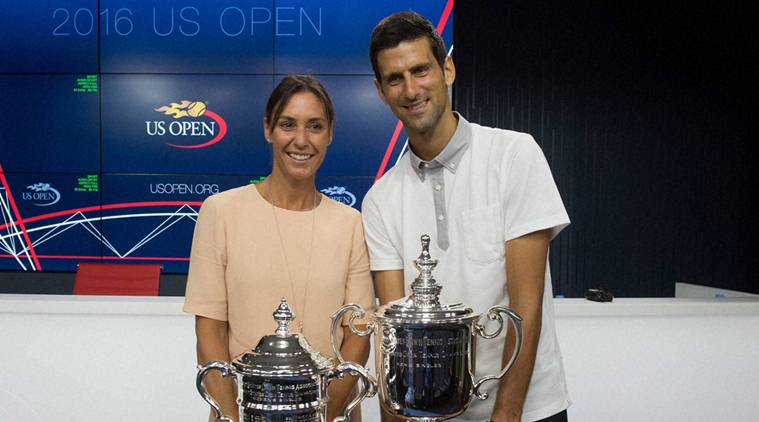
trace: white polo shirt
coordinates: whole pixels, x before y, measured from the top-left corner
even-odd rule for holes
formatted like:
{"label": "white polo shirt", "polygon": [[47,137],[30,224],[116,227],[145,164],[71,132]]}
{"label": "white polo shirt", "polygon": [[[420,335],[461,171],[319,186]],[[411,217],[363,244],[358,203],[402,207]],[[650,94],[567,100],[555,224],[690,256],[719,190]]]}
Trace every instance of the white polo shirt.
{"label": "white polo shirt", "polygon": [[[440,299],[443,304],[463,303],[481,314],[494,305],[508,305],[504,242],[539,230],[551,229],[553,237],[569,224],[569,219],[545,158],[540,148],[529,134],[485,127],[470,123],[459,115],[457,129],[445,149],[431,162],[423,162],[410,151],[372,187],[361,204],[372,271],[403,269],[406,293],[410,295],[410,285],[418,273],[412,262],[421,252],[420,235],[431,235],[430,254],[440,262],[432,274],[443,287]],[[534,421],[556,414],[569,406],[564,370],[555,330],[551,277],[547,261],[546,267],[542,325],[535,366],[524,406],[522,421]],[[477,339],[476,378],[499,374],[505,331],[498,338],[490,340]],[[495,399],[498,382],[483,383],[491,397],[486,402],[475,399],[460,419],[481,421],[489,419]]]}

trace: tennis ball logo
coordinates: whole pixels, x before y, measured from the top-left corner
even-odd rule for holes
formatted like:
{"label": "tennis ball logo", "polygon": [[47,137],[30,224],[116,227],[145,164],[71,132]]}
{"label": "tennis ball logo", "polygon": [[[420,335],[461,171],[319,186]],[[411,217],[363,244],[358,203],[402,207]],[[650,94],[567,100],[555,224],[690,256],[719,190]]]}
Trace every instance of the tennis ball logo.
{"label": "tennis ball logo", "polygon": [[[199,143],[195,142],[189,143],[185,140],[181,143],[165,142],[169,147],[184,149],[195,149],[208,147],[221,141],[227,133],[227,123],[221,116],[207,108],[206,102],[183,100],[178,102],[174,102],[154,109],[154,111],[162,113],[173,118],[172,122],[160,121],[146,121],[146,133],[150,136],[168,136],[198,139],[206,138]],[[194,119],[202,116],[204,119]]]}
{"label": "tennis ball logo", "polygon": [[203,115],[206,110],[206,106],[203,102],[183,100],[178,103],[173,102],[168,106],[164,106],[154,109],[156,112],[162,112],[166,115],[169,115],[176,119],[189,116],[190,117],[198,117]]}

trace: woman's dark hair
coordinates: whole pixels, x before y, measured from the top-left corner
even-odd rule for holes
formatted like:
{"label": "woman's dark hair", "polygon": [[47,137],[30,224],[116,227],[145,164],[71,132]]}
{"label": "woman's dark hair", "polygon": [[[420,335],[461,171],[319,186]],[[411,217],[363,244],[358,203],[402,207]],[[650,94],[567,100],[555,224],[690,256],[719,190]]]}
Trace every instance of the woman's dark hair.
{"label": "woman's dark hair", "polygon": [[334,108],[330,97],[326,90],[319,80],[309,75],[289,75],[284,77],[272,92],[267,102],[264,117],[270,132],[273,130],[274,126],[290,99],[296,94],[306,92],[314,94],[321,102],[328,120],[328,124],[330,128],[333,126],[334,118]]}
{"label": "woman's dark hair", "polygon": [[418,13],[411,11],[406,11],[393,14],[382,19],[372,31],[370,43],[370,58],[376,79],[381,83],[381,76],[379,72],[377,58],[379,53],[383,50],[396,47],[402,42],[415,40],[422,37],[427,39],[433,54],[442,70],[446,56],[444,42],[430,21]]}

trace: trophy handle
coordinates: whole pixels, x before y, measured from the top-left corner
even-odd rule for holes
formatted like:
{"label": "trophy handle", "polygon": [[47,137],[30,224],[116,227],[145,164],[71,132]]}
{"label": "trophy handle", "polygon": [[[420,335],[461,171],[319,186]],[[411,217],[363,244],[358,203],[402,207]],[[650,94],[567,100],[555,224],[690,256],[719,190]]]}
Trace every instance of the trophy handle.
{"label": "trophy handle", "polygon": [[474,393],[478,399],[483,400],[488,399],[488,392],[480,392],[480,387],[484,382],[494,380],[499,380],[508,372],[515,362],[522,346],[522,319],[517,313],[506,307],[502,306],[492,306],[487,313],[488,319],[499,321],[499,326],[497,330],[491,334],[487,334],[485,330],[485,326],[480,324],[479,322],[475,324],[475,330],[478,335],[486,339],[491,339],[496,337],[500,334],[504,327],[504,321],[500,314],[503,313],[510,319],[515,329],[516,340],[513,354],[508,362],[497,376],[486,376],[475,382],[474,387]]}
{"label": "trophy handle", "polygon": [[357,318],[362,318],[366,315],[364,310],[359,304],[347,304],[335,311],[331,317],[331,343],[332,349],[339,362],[346,362],[339,351],[340,347],[337,343],[337,330],[339,327],[344,314],[349,311],[353,311],[349,319],[349,327],[353,333],[362,337],[371,334],[374,328],[370,322],[367,329],[363,331],[356,328],[353,321]]}
{"label": "trophy handle", "polygon": [[342,379],[346,373],[359,377],[359,394],[346,407],[342,415],[334,418],[332,422],[349,422],[350,418],[350,414],[365,398],[373,397],[376,393],[376,382],[373,377],[369,374],[365,368],[353,362],[342,362],[328,374],[328,383],[335,379]]}
{"label": "trophy handle", "polygon": [[[221,372],[223,377],[228,377],[234,375],[231,368],[228,363],[221,361],[210,361],[205,365],[199,367],[199,371],[196,378],[196,388],[202,397],[211,407],[215,413],[217,419],[223,422],[235,422],[231,418],[222,414],[220,407],[216,401],[207,391],[203,384],[203,380],[208,373],[213,370],[217,370]],[[236,378],[233,379],[237,382]]]}

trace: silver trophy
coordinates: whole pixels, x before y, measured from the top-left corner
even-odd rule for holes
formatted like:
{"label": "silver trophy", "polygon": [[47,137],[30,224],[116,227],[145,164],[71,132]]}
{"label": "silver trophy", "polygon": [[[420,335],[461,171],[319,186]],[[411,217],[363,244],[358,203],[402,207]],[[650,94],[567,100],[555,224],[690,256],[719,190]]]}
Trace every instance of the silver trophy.
{"label": "silver trophy", "polygon": [[196,386],[201,396],[213,409],[218,420],[232,422],[230,417],[223,415],[217,402],[206,390],[202,382],[209,371],[218,370],[225,377],[234,377],[237,388],[237,401],[241,422],[324,422],[326,418],[327,386],[333,380],[351,374],[359,377],[359,395],[348,404],[342,416],[335,417],[334,422],[349,421],[350,412],[359,405],[362,400],[375,394],[376,382],[364,367],[352,362],[342,362],[334,368],[332,360],[312,349],[303,336],[289,333],[289,324],[295,318],[284,297],[273,315],[278,325],[274,335],[264,336],[255,348],[234,360],[231,364],[221,361],[212,361],[198,368]]}
{"label": "silver trophy", "polygon": [[[429,255],[430,236],[422,235],[422,254],[414,262],[420,273],[411,286],[412,294],[401,301],[380,307],[363,332],[354,326],[354,319],[364,317],[364,310],[357,304],[348,304],[339,309],[332,315],[332,331],[333,349],[342,362],[335,340],[336,329],[346,313],[352,311],[348,323],[355,334],[364,336],[374,333],[376,365],[380,404],[389,413],[405,419],[428,422],[450,419],[463,413],[475,397],[480,400],[487,399],[488,393],[481,391],[482,384],[488,381],[501,379],[514,364],[522,345],[521,317],[505,306],[493,306],[486,313],[489,320],[498,322],[498,329],[487,334],[485,326],[479,322],[482,316],[460,304],[442,305],[438,302],[441,287],[430,274],[438,262]],[[511,358],[498,375],[486,376],[478,380],[474,379],[477,335],[486,339],[496,338],[504,328],[503,313],[513,322],[516,338],[515,347]]]}

